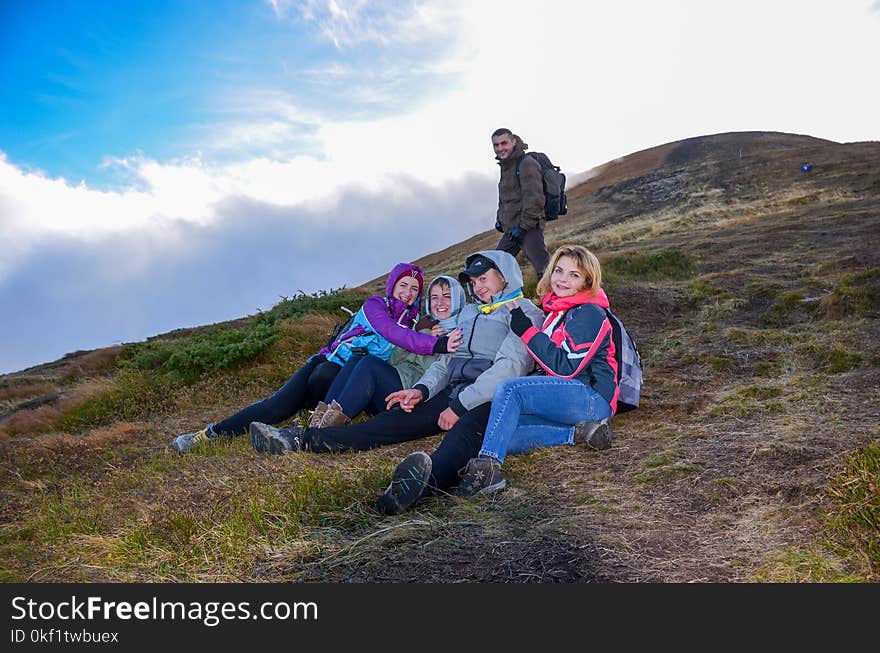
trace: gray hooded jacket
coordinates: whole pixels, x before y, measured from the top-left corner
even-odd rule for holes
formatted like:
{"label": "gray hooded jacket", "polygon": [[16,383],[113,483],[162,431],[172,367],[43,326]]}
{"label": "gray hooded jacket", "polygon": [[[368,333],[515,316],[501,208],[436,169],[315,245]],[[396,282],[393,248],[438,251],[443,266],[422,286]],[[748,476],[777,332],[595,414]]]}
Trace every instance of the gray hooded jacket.
{"label": "gray hooded jacket", "polygon": [[[498,384],[508,379],[525,376],[534,368],[534,360],[527,351],[521,339],[510,330],[510,313],[506,305],[487,313],[482,312],[477,304],[466,304],[459,315],[458,323],[463,335],[462,346],[454,353],[440,356],[425,372],[415,385],[424,386],[430,399],[448,386],[452,390],[450,407],[460,416],[482,404],[491,401]],[[491,298],[495,301],[521,288],[523,283],[520,267],[513,256],[504,251],[490,250],[477,252],[493,261],[506,281],[505,287]],[[544,313],[528,299],[519,299],[519,305],[537,329],[541,329]],[[468,284],[467,292],[479,302],[478,298],[474,297],[471,284]]]}
{"label": "gray hooded jacket", "polygon": [[[421,355],[408,351],[401,347],[395,347],[389,358],[388,363],[397,370],[403,388],[412,387],[432,363],[437,359],[439,355]],[[466,302],[465,292],[458,280],[449,276],[439,275],[426,285],[427,290],[438,280],[443,279],[449,283],[452,300],[450,317],[441,323],[448,332],[455,328],[460,313]],[[431,315],[430,299],[427,295],[425,301],[425,313]]]}

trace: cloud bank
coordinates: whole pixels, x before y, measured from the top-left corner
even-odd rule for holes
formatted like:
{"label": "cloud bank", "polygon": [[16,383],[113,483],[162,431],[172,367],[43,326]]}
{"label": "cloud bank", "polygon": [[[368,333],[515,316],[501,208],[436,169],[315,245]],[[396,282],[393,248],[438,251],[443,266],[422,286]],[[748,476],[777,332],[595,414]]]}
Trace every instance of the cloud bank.
{"label": "cloud bank", "polygon": [[0,326],[0,373],[51,360],[69,351],[140,339],[169,329],[235,318],[271,306],[283,295],[357,283],[380,275],[399,260],[412,260],[492,227],[497,173],[488,136],[499,125],[514,129],[536,150],[547,151],[574,181],[608,160],[681,138],[737,130],[787,131],[840,141],[876,139],[876,108],[880,103],[880,89],[873,81],[873,62],[880,60],[876,2],[745,1],[731,6],[711,3],[587,2],[580,3],[440,2],[367,3],[360,0],[268,0],[264,8],[273,23],[308,34],[301,47],[329,50],[307,66],[288,66],[283,50],[269,66],[282,75],[255,79],[216,72],[229,83],[205,92],[211,111],[189,129],[184,156],[160,161],[148,150],[105,157],[103,165],[121,180],[112,188],[55,177],[0,153],[0,300],[5,314]]}
{"label": "cloud bank", "polygon": [[216,205],[216,216],[208,224],[172,219],[118,231],[108,230],[99,237],[80,238],[64,233],[53,234],[32,245],[0,284],[0,305],[8,308],[0,325],[0,371],[7,372],[55,359],[71,351],[134,341],[176,328],[218,322],[266,310],[286,295],[358,284],[386,273],[394,262],[412,260],[459,241],[485,229],[495,207],[495,180],[471,174],[450,185],[432,186],[412,178],[397,178],[394,193],[380,194],[357,188],[344,189],[328,206],[281,206],[242,197],[228,197]]}

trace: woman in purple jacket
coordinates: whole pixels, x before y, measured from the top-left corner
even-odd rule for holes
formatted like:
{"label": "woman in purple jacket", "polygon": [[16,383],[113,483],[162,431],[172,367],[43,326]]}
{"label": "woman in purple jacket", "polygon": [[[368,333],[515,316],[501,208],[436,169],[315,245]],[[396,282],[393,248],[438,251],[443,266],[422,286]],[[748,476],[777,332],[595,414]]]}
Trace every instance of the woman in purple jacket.
{"label": "woman in purple jacket", "polygon": [[412,328],[418,315],[423,283],[423,271],[419,266],[399,262],[392,270],[386,281],[385,296],[376,295],[368,298],[356,315],[350,328],[329,346],[312,356],[271,396],[248,406],[230,417],[197,431],[177,436],[171,443],[178,452],[184,452],[221,434],[232,436],[246,434],[251,421],[275,424],[285,421],[304,408],[314,408],[325,396],[334,378],[351,356],[366,353],[387,359],[395,345],[421,355],[451,353],[460,345],[461,334],[459,330],[439,337],[426,333],[415,332]]}

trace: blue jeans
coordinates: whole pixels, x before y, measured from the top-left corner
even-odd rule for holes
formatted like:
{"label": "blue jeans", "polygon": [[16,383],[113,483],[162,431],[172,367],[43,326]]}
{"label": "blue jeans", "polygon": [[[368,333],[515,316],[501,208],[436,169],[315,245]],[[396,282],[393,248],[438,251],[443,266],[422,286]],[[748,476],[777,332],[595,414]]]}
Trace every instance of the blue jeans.
{"label": "blue jeans", "polygon": [[579,381],[550,376],[530,376],[504,381],[498,386],[493,398],[491,411],[480,454],[494,458],[502,462],[508,453],[523,453],[538,447],[573,444],[574,425],[579,422],[594,422],[611,416],[611,406],[602,396],[590,387]]}
{"label": "blue jeans", "polygon": [[336,377],[328,390],[325,400],[328,404],[335,400],[341,405],[345,415],[352,418],[365,411],[371,415],[376,415],[385,410],[386,404],[385,398],[391,393],[402,389],[400,376],[395,368],[385,361],[375,356],[352,356]]}

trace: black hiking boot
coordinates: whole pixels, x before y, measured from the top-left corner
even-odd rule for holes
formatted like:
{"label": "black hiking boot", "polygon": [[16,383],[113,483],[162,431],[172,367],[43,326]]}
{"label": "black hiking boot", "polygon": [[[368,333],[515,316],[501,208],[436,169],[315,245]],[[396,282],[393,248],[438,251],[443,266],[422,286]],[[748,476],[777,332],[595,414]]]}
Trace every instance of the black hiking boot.
{"label": "black hiking boot", "polygon": [[605,450],[611,447],[613,436],[610,418],[606,418],[598,422],[580,422],[575,425],[574,439],[574,443],[584,443],[589,447],[595,450]]}
{"label": "black hiking boot", "polygon": [[252,422],[249,426],[249,433],[253,449],[259,453],[281,454],[301,451],[303,447],[302,428],[295,426],[288,428],[277,428],[270,425],[258,422]]}
{"label": "black hiking boot", "polygon": [[396,515],[402,513],[415,503],[423,494],[431,475],[432,463],[430,456],[420,451],[409,454],[394,470],[391,482],[384,492],[378,499],[375,507],[378,512],[385,515]]}
{"label": "black hiking boot", "polygon": [[469,497],[490,494],[506,489],[507,482],[501,471],[500,462],[488,456],[480,456],[470,460],[467,465],[463,474],[462,479],[453,494],[459,497]]}

